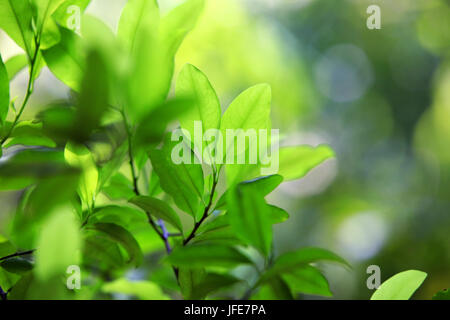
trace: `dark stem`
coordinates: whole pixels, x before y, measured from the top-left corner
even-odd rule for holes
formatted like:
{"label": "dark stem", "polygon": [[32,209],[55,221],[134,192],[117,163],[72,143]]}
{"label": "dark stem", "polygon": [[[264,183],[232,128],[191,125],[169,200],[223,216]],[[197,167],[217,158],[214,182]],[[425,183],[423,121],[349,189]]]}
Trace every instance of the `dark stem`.
{"label": "dark stem", "polygon": [[[126,128],[128,139],[128,147],[129,163],[133,182],[133,186],[134,192],[137,197],[141,195],[138,188],[138,178],[136,174],[133,156],[132,145],[132,134],[127,121],[125,113],[122,109],[121,112],[125,128]],[[171,253],[172,249],[169,242],[169,238],[170,236],[162,220],[158,221],[158,224],[156,223],[151,215],[151,213],[146,211],[149,223],[164,243],[165,245],[166,251],[169,255]],[[178,268],[173,267],[174,273],[178,281]],[[159,230],[158,226],[160,227],[162,231]]]}
{"label": "dark stem", "polygon": [[30,250],[22,252],[18,252],[4,257],[0,258],[0,261],[2,261],[16,257],[27,255],[29,255],[35,252],[35,249],[31,250]]}
{"label": "dark stem", "polygon": [[215,190],[217,186],[217,180],[218,179],[214,178],[213,184],[208,203],[204,210],[203,214],[200,220],[195,224],[193,229],[187,238],[183,241],[183,245],[187,245],[195,236],[196,233],[198,229],[205,220],[209,215],[209,211],[212,205],[214,196]]}

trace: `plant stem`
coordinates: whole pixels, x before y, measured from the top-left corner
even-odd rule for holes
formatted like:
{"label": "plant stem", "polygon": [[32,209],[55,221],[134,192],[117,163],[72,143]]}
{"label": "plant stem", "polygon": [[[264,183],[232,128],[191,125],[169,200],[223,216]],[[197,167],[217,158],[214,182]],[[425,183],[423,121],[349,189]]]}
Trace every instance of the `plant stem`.
{"label": "plant stem", "polygon": [[[136,174],[133,155],[132,142],[132,133],[128,125],[128,122],[124,110],[120,110],[123,119],[124,125],[126,129],[128,141],[128,147],[129,163],[133,182],[133,186],[134,192],[137,197],[141,195],[138,188],[138,178]],[[172,250],[169,240],[169,235],[163,221],[159,221],[158,224],[155,222],[150,212],[146,211],[149,223],[164,243],[167,253],[170,254]],[[178,268],[173,267],[174,273],[178,281]],[[161,229],[162,231],[159,230],[158,225]]]}
{"label": "plant stem", "polygon": [[2,138],[0,142],[0,146],[2,146],[11,135],[21,116],[24,111],[27,104],[32,93],[33,93],[34,85],[34,73],[36,65],[36,63],[39,51],[40,43],[35,39],[36,49],[32,58],[30,62],[30,66],[29,77],[26,94],[25,95],[24,100],[21,107],[16,115],[14,120],[7,134]]}
{"label": "plant stem", "polygon": [[26,251],[22,252],[19,252],[3,257],[0,258],[0,261],[2,261],[16,257],[27,255],[34,253],[35,249]]}
{"label": "plant stem", "polygon": [[213,184],[208,203],[204,210],[203,214],[200,220],[195,224],[193,229],[187,238],[183,241],[183,245],[187,245],[195,236],[195,234],[201,225],[209,215],[209,211],[212,205],[214,196],[215,190],[217,186],[217,180],[215,176],[214,179]]}

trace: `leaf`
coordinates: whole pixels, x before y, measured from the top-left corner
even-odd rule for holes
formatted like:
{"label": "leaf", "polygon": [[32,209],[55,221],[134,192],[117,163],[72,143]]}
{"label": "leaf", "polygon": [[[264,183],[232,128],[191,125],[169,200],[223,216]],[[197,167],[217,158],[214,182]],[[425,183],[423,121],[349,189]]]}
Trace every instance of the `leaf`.
{"label": "leaf", "polygon": [[111,240],[106,234],[102,234],[97,232],[93,232],[86,236],[84,240],[83,257],[83,263],[89,266],[94,266],[103,270],[112,270],[123,267],[126,264],[122,255],[119,247],[115,241]]}
{"label": "leaf", "polygon": [[401,272],[393,276],[381,284],[381,285],[374,293],[371,298],[371,300],[408,300],[420,286],[428,275],[424,272],[415,270],[409,270],[407,271]]}
{"label": "leaf", "polygon": [[123,42],[125,47],[131,52],[135,49],[137,39],[137,36],[141,29],[146,28],[157,28],[159,21],[159,11],[157,3],[155,0],[129,0],[126,4],[121,15],[118,28],[118,38]]}
{"label": "leaf", "polygon": [[[0,268],[0,287],[6,292],[15,286],[17,282],[21,279],[21,276],[17,274],[11,273],[2,268]],[[9,298],[11,297],[10,295]]]}
{"label": "leaf", "polygon": [[28,58],[26,54],[21,54],[14,56],[9,59],[6,61],[5,66],[8,74],[9,80],[9,81],[13,80],[16,75],[23,69],[28,65]]}
{"label": "leaf", "polygon": [[168,54],[173,56],[176,52],[187,34],[194,28],[199,17],[203,9],[205,1],[203,0],[188,0],[168,13],[161,21],[161,34],[164,44],[168,51]]}
{"label": "leaf", "polygon": [[270,218],[271,224],[276,224],[281,223],[289,219],[289,214],[283,209],[276,206],[270,205],[268,205],[270,209],[271,213],[270,214]]}
{"label": "leaf", "polygon": [[194,300],[203,299],[210,294],[222,289],[236,284],[240,282],[241,280],[233,276],[227,274],[211,273],[206,273],[199,282],[195,284],[191,295],[185,299]]}
{"label": "leaf", "polygon": [[119,172],[112,176],[109,180],[108,184],[102,188],[102,192],[106,194],[110,199],[129,199],[135,196],[135,195],[131,181]]}
{"label": "leaf", "polygon": [[332,149],[324,144],[317,147],[303,146],[289,147],[281,148],[279,151],[279,170],[278,174],[284,177],[285,181],[298,179],[303,177],[312,169],[327,159],[334,157],[334,153]]}
{"label": "leaf", "polygon": [[148,217],[141,211],[137,209],[129,207],[114,205],[107,205],[107,206],[95,208],[93,213],[89,220],[89,224],[104,223],[112,223],[117,224],[128,230],[136,225],[144,224],[146,227],[148,223]]}
{"label": "leaf", "polygon": [[318,269],[311,266],[306,266],[292,272],[283,274],[282,277],[291,289],[295,293],[301,292],[300,293],[330,297],[332,296],[327,279],[324,277]]}
{"label": "leaf", "polygon": [[293,300],[294,298],[288,285],[285,280],[278,276],[272,278],[266,283],[262,285],[257,293],[250,298],[253,300]]}
{"label": "leaf", "polygon": [[40,146],[52,148],[56,147],[56,143],[52,140],[43,132],[42,127],[42,123],[34,123],[30,121],[22,121],[17,124],[14,128],[7,143],[5,144],[5,148],[8,148],[14,145],[36,146]]}
{"label": "leaf", "polygon": [[16,252],[16,248],[9,240],[5,238],[0,234],[0,258],[7,256]]}
{"label": "leaf", "polygon": [[272,227],[270,217],[271,210],[266,204],[263,196],[256,191],[251,189],[238,187],[228,195],[228,210],[229,222],[238,238],[239,238],[246,243],[256,247],[260,252],[266,256],[269,254],[272,243]]}
{"label": "leaf", "polygon": [[322,261],[336,262],[345,266],[349,267],[349,264],[343,259],[337,255],[327,250],[318,248],[303,248],[296,251],[290,252],[283,254],[277,258],[274,264],[262,277],[262,281],[269,279],[274,276],[286,273],[290,273],[307,266],[311,263]]}
{"label": "leaf", "polygon": [[243,188],[250,188],[256,191],[265,197],[266,196],[276,189],[282,182],[283,181],[283,177],[279,175],[269,175],[271,176],[266,176],[257,178],[249,181],[247,181],[240,183],[240,187]]}
{"label": "leaf", "polygon": [[30,0],[36,12],[36,29],[40,35],[43,32],[44,26],[47,27],[48,21],[57,8],[65,1],[63,0]]}
{"label": "leaf", "polygon": [[112,282],[107,283],[103,285],[101,290],[106,293],[117,293],[134,296],[140,299],[145,300],[167,300],[170,298],[163,293],[159,286],[152,282],[148,281],[130,281],[124,278],[120,278]]}
{"label": "leaf", "polygon": [[437,292],[432,298],[432,300],[450,300],[450,291],[447,289]]}
{"label": "leaf", "polygon": [[23,274],[33,269],[33,265],[30,261],[20,257],[16,257],[14,258],[8,259],[1,262],[0,265],[2,268],[9,272],[17,274]]}
{"label": "leaf", "polygon": [[[188,97],[193,99],[193,106],[188,113],[179,118],[181,126],[189,132],[192,140],[195,137],[194,126],[194,121],[200,121],[203,134],[210,129],[218,129],[220,125],[221,111],[219,100],[216,93],[205,75],[193,65],[187,64],[182,69],[178,77],[176,85],[176,94],[180,97]],[[206,144],[206,143],[201,136],[201,141],[193,141],[197,148],[201,148],[202,151]]]}
{"label": "leaf", "polygon": [[125,249],[129,255],[129,259],[128,263],[132,263],[136,266],[142,265],[143,259],[143,254],[139,245],[131,233],[122,227],[112,223],[97,223],[92,227],[97,231],[101,232],[109,236],[113,240],[121,244]]}
{"label": "leaf", "polygon": [[46,63],[49,68],[55,76],[72,89],[76,91],[80,91],[80,84],[83,77],[83,73],[85,69],[85,61],[79,37],[75,33],[63,28],[58,28],[61,36],[59,43],[46,50],[42,51],[43,56]]}
{"label": "leaf", "polygon": [[0,28],[4,30],[20,47],[24,49],[30,59],[33,55],[35,46],[34,46],[32,26],[32,9],[29,1],[5,0],[0,1]]}
{"label": "leaf", "polygon": [[63,275],[70,265],[78,264],[77,258],[81,247],[81,237],[79,233],[79,226],[75,220],[69,208],[65,208],[55,212],[48,220],[43,227],[37,243],[35,273],[38,278],[45,281],[55,276]]}
{"label": "leaf", "polygon": [[64,151],[64,156],[68,164],[74,167],[82,169],[82,173],[79,186],[79,194],[81,198],[88,208],[92,208],[95,201],[97,191],[98,177],[98,170],[95,163],[91,153],[86,147],[79,145],[68,143]]}
{"label": "leaf", "polygon": [[9,79],[8,75],[7,70],[3,62],[1,55],[0,56],[0,127],[3,126],[7,116],[9,108],[9,97],[10,93],[9,88]]}
{"label": "leaf", "polygon": [[157,149],[150,150],[149,154],[154,171],[158,174],[161,186],[164,191],[173,197],[175,204],[182,210],[194,217],[198,215],[202,208],[200,205],[204,190],[202,165],[193,163],[189,164],[182,163],[177,165],[172,161],[172,153],[175,143],[166,139],[166,142],[161,150]]}
{"label": "leaf", "polygon": [[220,267],[234,267],[241,264],[251,264],[251,261],[244,255],[232,247],[220,245],[192,245],[188,246],[175,248],[171,254],[167,258],[167,260],[170,264],[181,267],[196,268],[200,268],[213,266]]}
{"label": "leaf", "polygon": [[181,232],[183,232],[183,228],[180,220],[178,216],[174,210],[165,202],[156,198],[151,197],[147,196],[138,196],[129,200],[129,201],[142,209],[152,215],[158,218],[168,222],[175,227]]}

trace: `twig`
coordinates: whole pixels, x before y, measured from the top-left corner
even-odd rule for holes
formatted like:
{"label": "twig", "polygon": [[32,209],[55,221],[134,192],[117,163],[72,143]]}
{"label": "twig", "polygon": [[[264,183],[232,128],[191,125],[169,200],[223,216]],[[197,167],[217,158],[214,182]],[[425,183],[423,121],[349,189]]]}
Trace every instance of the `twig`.
{"label": "twig", "polygon": [[22,252],[17,252],[13,254],[0,258],[0,261],[2,261],[10,259],[16,257],[27,255],[29,255],[35,252],[35,249],[31,250],[30,250]]}

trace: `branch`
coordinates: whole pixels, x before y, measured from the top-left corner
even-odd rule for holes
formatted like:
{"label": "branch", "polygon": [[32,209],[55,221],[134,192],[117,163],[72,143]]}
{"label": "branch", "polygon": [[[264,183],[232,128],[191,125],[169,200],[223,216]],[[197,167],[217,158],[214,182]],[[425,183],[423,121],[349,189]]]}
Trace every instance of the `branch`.
{"label": "branch", "polygon": [[214,178],[213,184],[208,203],[204,210],[203,214],[200,220],[195,224],[193,229],[187,238],[183,241],[183,245],[187,245],[195,236],[196,233],[198,229],[205,220],[209,215],[209,211],[212,205],[214,196],[215,190],[217,186],[217,182],[218,182],[216,178]]}
{"label": "branch", "polygon": [[22,252],[18,252],[1,258],[0,257],[0,261],[2,261],[10,259],[16,257],[27,255],[29,255],[35,252],[35,249],[31,250],[30,250]]}

